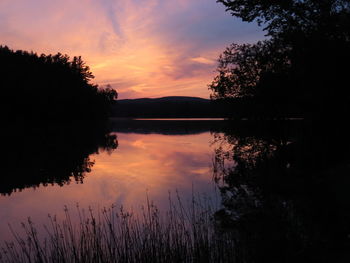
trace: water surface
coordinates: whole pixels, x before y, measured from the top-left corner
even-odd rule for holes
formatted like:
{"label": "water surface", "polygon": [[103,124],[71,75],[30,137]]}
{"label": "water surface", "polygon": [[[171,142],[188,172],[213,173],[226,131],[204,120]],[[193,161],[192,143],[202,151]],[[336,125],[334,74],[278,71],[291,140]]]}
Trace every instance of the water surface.
{"label": "water surface", "polygon": [[[114,149],[101,147],[96,152],[84,157],[83,165],[74,163],[79,169],[81,176],[76,178],[70,176],[70,180],[62,181],[55,178],[48,183],[38,183],[34,184],[28,183],[26,187],[22,185],[16,189],[16,184],[11,184],[14,188],[10,191],[4,192],[0,199],[0,226],[1,240],[10,237],[7,224],[11,223],[16,229],[20,222],[25,221],[28,216],[38,225],[46,223],[48,214],[62,216],[64,205],[74,210],[77,203],[81,207],[92,207],[96,210],[116,204],[137,211],[146,201],[147,197],[156,203],[161,210],[168,207],[169,191],[174,197],[178,191],[184,201],[191,199],[192,194],[202,193],[212,198],[213,202],[217,202],[216,188],[212,180],[213,142],[213,135],[208,131],[190,134],[194,132],[185,128],[187,135],[180,131],[174,131],[173,135],[156,133],[124,132],[113,132],[108,135],[115,140],[118,147]],[[49,170],[44,173],[54,173],[61,166],[70,165],[63,161],[52,166],[44,166]],[[70,153],[60,150],[58,155],[67,155]],[[45,155],[56,154],[49,151]],[[40,162],[35,158],[30,162]],[[51,148],[59,147],[54,144]],[[33,176],[30,172],[27,176]],[[69,148],[70,152],[74,150]]]}
{"label": "water surface", "polygon": [[10,127],[3,137],[3,147],[7,154],[3,162],[0,189],[0,235],[2,240],[10,238],[7,223],[11,223],[19,231],[19,223],[30,216],[37,226],[47,223],[47,213],[56,214],[62,218],[64,205],[73,210],[78,202],[80,207],[91,207],[95,211],[113,204],[122,205],[137,214],[148,199],[153,200],[162,212],[168,207],[169,191],[175,200],[177,191],[184,203],[190,200],[193,194],[203,194],[212,199],[211,222],[220,233],[229,233],[233,235],[239,262],[347,262],[350,257],[350,213],[349,176],[350,144],[349,131],[326,125],[296,121],[240,121],[233,122],[202,120],[135,120],[125,119],[110,123],[109,130],[97,125],[46,126]]}

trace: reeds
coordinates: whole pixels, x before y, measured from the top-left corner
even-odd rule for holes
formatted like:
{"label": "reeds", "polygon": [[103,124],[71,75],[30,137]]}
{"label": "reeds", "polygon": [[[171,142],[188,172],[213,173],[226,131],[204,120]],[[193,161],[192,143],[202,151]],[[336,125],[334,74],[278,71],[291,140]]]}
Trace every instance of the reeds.
{"label": "reeds", "polygon": [[49,216],[49,222],[45,227],[45,237],[40,237],[36,227],[30,219],[22,225],[24,232],[20,235],[11,229],[14,236],[14,242],[6,242],[0,252],[0,262],[16,263],[25,262],[82,262],[86,263],[111,262],[235,262],[235,239],[233,233],[221,230],[215,223],[211,202],[204,198],[192,198],[192,201],[184,205],[178,195],[175,201],[169,197],[169,208],[165,213],[161,213],[155,205],[147,199],[147,204],[140,209],[137,214],[115,206],[95,212],[91,209],[85,210],[77,207],[77,222],[71,219],[72,212],[65,208],[65,217],[60,221],[54,216]]}

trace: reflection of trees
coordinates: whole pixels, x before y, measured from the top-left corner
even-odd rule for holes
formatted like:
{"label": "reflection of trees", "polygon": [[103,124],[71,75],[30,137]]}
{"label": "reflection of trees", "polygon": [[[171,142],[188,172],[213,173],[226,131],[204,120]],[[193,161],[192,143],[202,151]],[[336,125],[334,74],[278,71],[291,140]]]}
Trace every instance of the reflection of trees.
{"label": "reflection of trees", "polygon": [[216,136],[216,146],[214,162],[214,179],[218,183],[222,197],[223,208],[215,213],[215,217],[220,226],[227,230],[234,231],[237,236],[237,249],[242,256],[239,261],[246,262],[305,262],[338,262],[335,257],[341,254],[345,258],[350,259],[347,252],[350,212],[350,198],[348,192],[342,188],[350,186],[350,181],[346,175],[349,171],[347,150],[347,137],[328,130],[309,134],[301,133],[296,136],[277,136],[263,137],[257,132],[254,136],[245,131],[232,131]]}
{"label": "reflection of trees", "polygon": [[214,166],[214,180],[220,185],[220,189],[222,196],[222,201],[225,209],[217,213],[218,216],[224,217],[232,223],[234,221],[239,221],[250,214],[255,213],[257,208],[261,207],[261,191],[259,186],[254,182],[258,179],[252,170],[257,168],[263,160],[272,156],[278,145],[271,142],[250,136],[237,136],[233,134],[215,134],[215,143],[219,146],[215,149]]}
{"label": "reflection of trees", "polygon": [[24,125],[15,125],[2,129],[3,134],[2,141],[2,149],[5,156],[2,162],[2,171],[0,179],[0,190],[1,194],[10,194],[14,191],[21,190],[28,187],[37,187],[40,185],[56,184],[61,185],[68,184],[73,180],[82,184],[85,174],[90,172],[95,162],[90,159],[89,155],[103,151],[110,153],[117,148],[118,143],[115,135],[111,135],[108,130],[104,125],[98,123],[86,125],[86,123],[75,124],[70,124],[32,125],[28,127]]}

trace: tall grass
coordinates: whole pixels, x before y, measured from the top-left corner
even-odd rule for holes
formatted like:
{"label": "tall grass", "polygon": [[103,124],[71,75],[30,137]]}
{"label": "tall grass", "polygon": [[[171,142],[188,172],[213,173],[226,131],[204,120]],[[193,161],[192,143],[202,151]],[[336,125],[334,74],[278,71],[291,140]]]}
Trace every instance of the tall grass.
{"label": "tall grass", "polygon": [[174,201],[169,196],[169,206],[166,212],[162,213],[153,203],[147,200],[147,204],[140,209],[137,214],[114,206],[95,212],[91,209],[85,210],[77,207],[76,214],[78,218],[77,222],[71,219],[73,212],[65,208],[65,217],[59,221],[55,216],[49,216],[48,224],[44,227],[46,232],[43,238],[30,218],[23,226],[23,235],[11,229],[14,236],[14,242],[5,242],[0,251],[0,262],[18,263],[23,262],[95,262],[206,262],[235,262],[235,239],[233,233],[221,230],[215,223],[213,216],[214,212],[211,204],[207,199],[199,198],[193,198],[189,204],[184,205],[178,196]]}

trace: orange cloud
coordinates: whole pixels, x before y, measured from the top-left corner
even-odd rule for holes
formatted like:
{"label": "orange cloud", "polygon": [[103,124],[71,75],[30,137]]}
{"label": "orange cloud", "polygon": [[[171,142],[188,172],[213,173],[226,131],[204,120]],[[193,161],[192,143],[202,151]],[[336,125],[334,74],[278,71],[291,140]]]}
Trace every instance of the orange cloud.
{"label": "orange cloud", "polygon": [[240,28],[242,24],[225,14],[224,9],[218,4],[211,0],[183,0],[179,1],[165,0],[55,0],[1,0],[0,5],[0,38],[3,43],[15,49],[31,50],[41,53],[54,53],[59,52],[74,55],[82,55],[84,59],[91,68],[96,78],[95,82],[102,85],[110,84],[117,89],[122,97],[153,97],[171,95],[182,95],[208,97],[207,85],[213,78],[215,66],[215,61],[221,51],[235,38],[246,39],[257,37],[256,27],[249,27],[248,33],[244,34]]}

